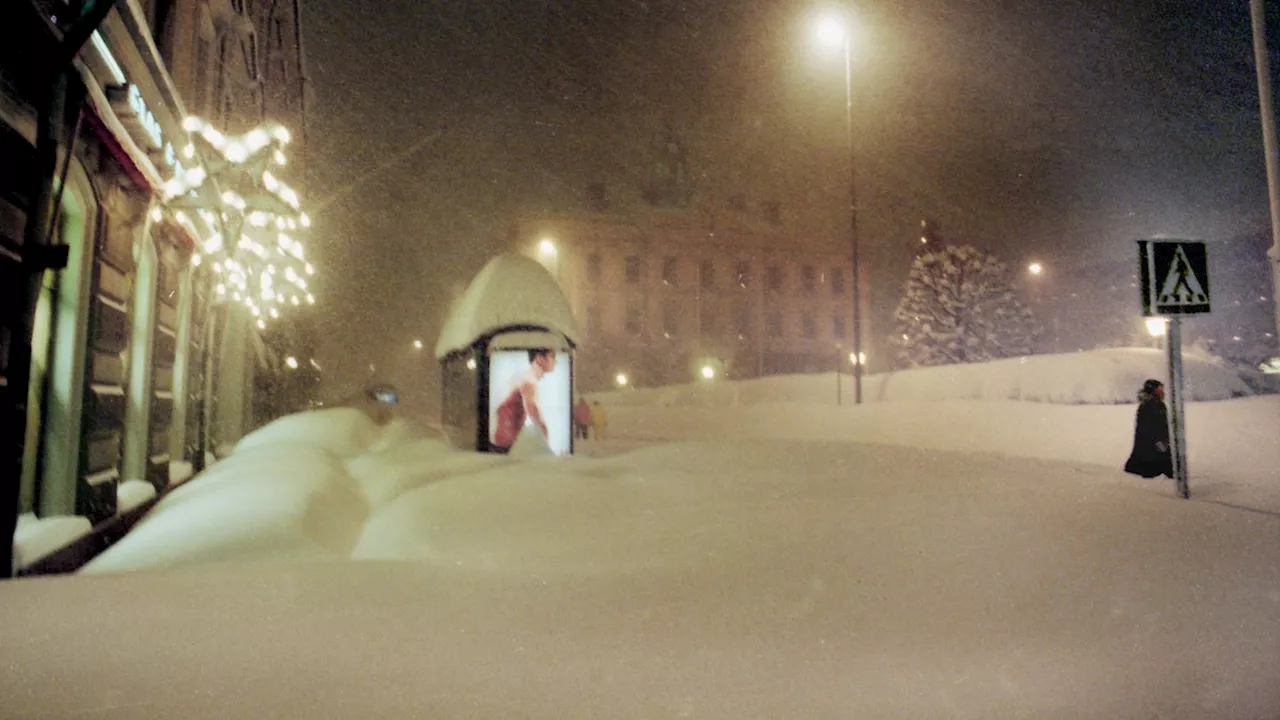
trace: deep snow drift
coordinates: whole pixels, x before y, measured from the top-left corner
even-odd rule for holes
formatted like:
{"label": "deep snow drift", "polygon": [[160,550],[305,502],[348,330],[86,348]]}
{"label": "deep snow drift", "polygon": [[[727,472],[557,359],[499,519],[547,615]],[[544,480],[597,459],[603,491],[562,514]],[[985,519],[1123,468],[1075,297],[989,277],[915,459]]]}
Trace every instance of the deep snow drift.
{"label": "deep snow drift", "polygon": [[1280,714],[1280,505],[1276,505],[1280,449],[1274,439],[1280,396],[1189,404],[1193,500],[1175,500],[1171,481],[1144,481],[1119,472],[1132,431],[1133,405],[1093,406],[986,400],[885,402],[842,408],[774,398],[733,406],[611,405],[615,441],[587,444],[580,458],[524,460],[457,452],[399,422],[381,429],[354,410],[333,410],[286,418],[247,440],[233,455],[164,499],[138,529],[79,576],[0,585],[8,622],[0,625],[7,670],[0,683],[13,717],[781,717],[1080,717],[1255,718]]}

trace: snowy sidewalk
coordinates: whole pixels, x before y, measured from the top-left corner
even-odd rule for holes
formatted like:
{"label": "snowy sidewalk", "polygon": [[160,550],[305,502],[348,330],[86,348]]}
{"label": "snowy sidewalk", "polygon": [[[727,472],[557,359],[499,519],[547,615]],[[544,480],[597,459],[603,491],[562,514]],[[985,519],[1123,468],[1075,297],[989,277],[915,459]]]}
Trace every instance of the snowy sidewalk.
{"label": "snowy sidewalk", "polygon": [[[10,621],[0,627],[9,672],[0,681],[15,717],[111,716],[101,708],[127,708],[129,717],[779,717],[1096,717],[1241,718],[1269,716],[1280,707],[1280,517],[1173,498],[1170,488],[1085,463],[836,441],[750,438],[657,443],[628,450],[601,445],[604,456],[523,461],[455,452],[396,423],[381,431],[356,415],[332,411],[285,419],[183,489],[80,577],[13,583],[0,588]],[[51,692],[54,677],[78,677],[72,691]],[[181,572],[114,573],[131,568],[170,568]],[[164,667],[162,682],[137,669]]]}

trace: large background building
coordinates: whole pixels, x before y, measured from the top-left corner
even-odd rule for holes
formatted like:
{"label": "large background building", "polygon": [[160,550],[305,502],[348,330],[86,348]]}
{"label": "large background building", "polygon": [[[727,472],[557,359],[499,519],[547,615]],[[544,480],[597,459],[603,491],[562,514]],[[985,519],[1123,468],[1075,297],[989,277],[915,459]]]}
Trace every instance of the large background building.
{"label": "large background building", "polygon": [[[599,211],[524,220],[516,226],[516,241],[521,250],[539,259],[560,280],[583,333],[576,366],[578,389],[595,390],[622,383],[642,386],[686,382],[701,376],[707,366],[718,375],[741,378],[783,373],[829,371],[851,372],[853,302],[851,257],[847,243],[826,244],[798,236],[784,228],[776,204],[751,204],[739,195],[724,203],[685,207],[661,207],[630,213]],[[870,290],[864,266],[862,284],[864,324]],[[870,333],[863,324],[864,357]]]}

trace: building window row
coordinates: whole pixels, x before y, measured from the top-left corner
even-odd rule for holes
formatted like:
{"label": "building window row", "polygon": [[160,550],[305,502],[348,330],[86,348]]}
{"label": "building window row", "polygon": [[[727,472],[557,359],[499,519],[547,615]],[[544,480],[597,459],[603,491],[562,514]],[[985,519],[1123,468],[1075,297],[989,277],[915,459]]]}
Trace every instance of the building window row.
{"label": "building window row", "polygon": [[[806,294],[816,294],[824,283],[833,295],[842,295],[845,291],[845,272],[843,268],[833,268],[823,276],[815,265],[804,265],[799,269],[800,290]],[[624,257],[624,269],[626,284],[641,285],[644,281],[644,259],[636,254]],[[701,289],[710,291],[718,289],[715,260],[703,259],[698,262],[698,285]],[[754,281],[751,262],[738,260],[733,267],[732,286],[742,289],[749,289]],[[780,265],[769,265],[764,268],[765,289],[771,292],[782,292],[784,288],[784,271]],[[586,273],[589,283],[598,284],[604,280],[604,262],[600,253],[590,253],[586,259]],[[679,258],[663,257],[661,277],[664,286],[679,287]]]}
{"label": "building window row", "polygon": [[[752,308],[736,307],[730,316],[718,308],[704,304],[698,311],[698,333],[707,336],[733,335],[742,340],[754,338],[756,331],[756,317]],[[845,315],[824,316],[816,312],[804,312],[799,315],[798,335],[794,338],[809,341],[829,339],[839,341],[845,340],[848,329]],[[634,301],[626,305],[622,329],[626,337],[639,338],[646,336],[646,315],[644,302]],[[683,307],[671,303],[663,305],[657,333],[666,339],[675,339],[682,336],[681,321]],[[772,339],[787,339],[783,312],[770,310],[762,314],[765,334]],[[586,332],[591,337],[610,334],[602,321],[600,307],[593,306],[586,309]],[[819,332],[822,325],[829,322],[829,336]],[[731,325],[724,324],[731,320]]]}

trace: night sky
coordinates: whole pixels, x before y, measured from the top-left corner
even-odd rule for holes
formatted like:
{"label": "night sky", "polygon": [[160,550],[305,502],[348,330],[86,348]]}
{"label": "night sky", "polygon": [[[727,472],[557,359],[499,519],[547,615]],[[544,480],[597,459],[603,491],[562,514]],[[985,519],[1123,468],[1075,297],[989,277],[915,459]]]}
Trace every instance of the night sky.
{"label": "night sky", "polygon": [[[580,208],[588,183],[603,182],[618,205],[635,202],[660,129],[669,125],[689,148],[699,199],[720,202],[732,194],[782,202],[784,221],[802,239],[831,242],[845,237],[847,178],[842,58],[814,42],[810,23],[819,4],[789,0],[740,2],[653,0],[378,1],[310,0],[303,5],[305,49],[314,91],[307,130],[308,200],[316,220],[311,241],[319,275],[320,356],[338,396],[375,375],[400,384],[409,403],[435,401],[430,351],[449,302],[491,255],[507,247],[510,223],[527,214]],[[1266,186],[1247,1],[1116,3],[1105,0],[918,0],[908,3],[871,0],[857,5],[860,30],[854,79],[862,234],[873,278],[875,322],[881,323],[896,303],[923,216],[937,220],[945,239],[976,243],[1017,264],[1034,257],[1054,269],[1134,263],[1133,238],[1158,235],[1227,239],[1267,228]],[[1270,22],[1271,44],[1280,39],[1280,23]],[[414,354],[412,339],[423,338],[428,350]]]}

